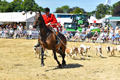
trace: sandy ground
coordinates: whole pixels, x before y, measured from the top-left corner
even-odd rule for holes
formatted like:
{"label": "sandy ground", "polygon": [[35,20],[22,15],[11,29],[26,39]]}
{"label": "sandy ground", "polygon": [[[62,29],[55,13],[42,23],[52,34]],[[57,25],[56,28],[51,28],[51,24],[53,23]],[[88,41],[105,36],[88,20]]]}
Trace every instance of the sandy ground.
{"label": "sandy ground", "polygon": [[[83,43],[91,46],[91,49],[88,53],[89,57],[84,56],[86,60],[82,60],[78,54],[79,59],[72,59],[69,57],[67,57],[65,58],[67,65],[62,69],[57,68],[58,65],[57,64],[52,55],[52,51],[48,51],[50,55],[51,56],[45,56],[45,66],[43,67],[41,67],[40,63],[42,62],[37,58],[35,58],[33,47],[37,42],[37,40],[33,40],[17,39],[0,39],[0,80],[120,80],[120,56],[118,52],[115,52],[115,56],[113,57],[109,57],[106,52],[106,49],[105,49],[108,44],[102,44],[104,58],[100,58],[100,57],[95,55],[95,51],[93,46],[92,44],[94,43]],[[68,42],[68,47],[74,46],[79,47],[81,43],[82,42]],[[58,56],[59,61],[61,62],[62,58]],[[95,45],[100,45],[96,43],[95,43]],[[117,45],[113,45],[111,46],[115,46]],[[109,45],[111,45],[110,43]]]}

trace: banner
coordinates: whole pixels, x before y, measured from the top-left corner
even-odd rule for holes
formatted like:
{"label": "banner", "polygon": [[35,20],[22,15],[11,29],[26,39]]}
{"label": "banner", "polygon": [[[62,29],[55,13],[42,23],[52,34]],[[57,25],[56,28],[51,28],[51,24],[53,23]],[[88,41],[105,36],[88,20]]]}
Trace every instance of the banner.
{"label": "banner", "polygon": [[32,30],[32,39],[38,39],[38,37],[39,31],[37,30]]}
{"label": "banner", "polygon": [[106,3],[105,1],[104,5],[108,5],[111,4],[111,0],[106,0]]}

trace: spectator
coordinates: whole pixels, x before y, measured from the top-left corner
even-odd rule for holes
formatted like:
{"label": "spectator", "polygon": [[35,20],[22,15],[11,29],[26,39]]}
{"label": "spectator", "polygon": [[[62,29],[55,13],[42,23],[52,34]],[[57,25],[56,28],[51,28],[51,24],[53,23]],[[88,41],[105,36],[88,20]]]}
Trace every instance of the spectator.
{"label": "spectator", "polygon": [[17,24],[17,30],[19,28],[19,24]]}
{"label": "spectator", "polygon": [[120,28],[118,32],[119,36],[119,44],[120,42]]}
{"label": "spectator", "polygon": [[16,34],[16,40],[18,36],[19,39],[20,37],[20,31],[18,27]]}
{"label": "spectator", "polygon": [[80,33],[77,29],[76,32],[74,36],[75,41],[80,39]]}
{"label": "spectator", "polygon": [[66,28],[63,26],[61,33],[64,35],[67,33]]}
{"label": "spectator", "polygon": [[82,33],[86,31],[85,25],[83,25],[82,28]]}
{"label": "spectator", "polygon": [[16,39],[17,34],[17,30],[15,30],[14,33],[14,38]]}
{"label": "spectator", "polygon": [[20,38],[21,38],[23,34],[21,33],[23,33],[23,29],[21,25],[19,27],[20,34]]}
{"label": "spectator", "polygon": [[118,44],[119,40],[119,34],[118,33],[119,29],[120,28],[116,27],[115,32],[115,36],[116,44]]}
{"label": "spectator", "polygon": [[112,43],[112,38],[114,34],[114,31],[112,27],[111,27],[109,31],[109,35],[110,43]]}
{"label": "spectator", "polygon": [[30,28],[27,32],[27,39],[31,39],[32,37],[32,30]]}
{"label": "spectator", "polygon": [[22,28],[23,29],[22,23],[20,23],[20,25]]}
{"label": "spectator", "polygon": [[0,39],[2,36],[2,30],[0,26]]}
{"label": "spectator", "polygon": [[10,23],[9,28],[9,29],[13,27],[12,26]]}
{"label": "spectator", "polygon": [[86,32],[88,40],[88,43],[90,41],[91,37],[91,33],[90,26],[88,26],[88,30],[87,28]]}
{"label": "spectator", "polygon": [[13,38],[14,33],[13,28],[10,28],[9,35],[10,38]]}
{"label": "spectator", "polygon": [[5,28],[7,28],[5,29],[9,28],[8,23]]}
{"label": "spectator", "polygon": [[99,28],[95,25],[94,23],[94,28]]}
{"label": "spectator", "polygon": [[29,29],[31,29],[32,31],[33,27],[32,22],[31,24],[30,22]]}
{"label": "spectator", "polygon": [[5,33],[6,38],[10,37],[9,36],[9,30],[6,26]]}
{"label": "spectator", "polygon": [[94,27],[94,25],[90,25],[90,29],[93,29]]}
{"label": "spectator", "polygon": [[27,32],[25,28],[23,31],[23,36],[27,36],[26,35]]}
{"label": "spectator", "polygon": [[96,41],[99,35],[97,32],[98,31],[96,31],[92,38],[92,42],[94,43],[94,39]]}
{"label": "spectator", "polygon": [[102,26],[101,31],[104,32],[104,27],[103,28]]}
{"label": "spectator", "polygon": [[82,34],[80,36],[81,40],[84,41],[85,41],[86,37],[87,37],[86,32],[82,32]]}
{"label": "spectator", "polygon": [[113,44],[115,40],[115,33],[113,33],[111,41],[112,41]]}
{"label": "spectator", "polygon": [[3,28],[2,33],[2,37],[5,37],[5,28]]}
{"label": "spectator", "polygon": [[101,32],[98,38],[97,37],[97,42],[101,42],[102,39],[104,43],[105,38],[105,35],[102,29]]}
{"label": "spectator", "polygon": [[14,23],[13,28],[14,31],[17,30],[17,26],[16,23]]}
{"label": "spectator", "polygon": [[108,42],[109,38],[107,31],[106,29],[104,32],[105,40],[105,42]]}

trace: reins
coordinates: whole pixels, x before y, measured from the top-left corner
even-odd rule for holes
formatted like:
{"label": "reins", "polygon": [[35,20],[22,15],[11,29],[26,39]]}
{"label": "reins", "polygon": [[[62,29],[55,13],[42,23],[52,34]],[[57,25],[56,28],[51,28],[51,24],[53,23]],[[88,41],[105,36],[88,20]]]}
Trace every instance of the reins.
{"label": "reins", "polygon": [[[67,47],[60,38],[56,35],[55,31],[53,31],[54,29],[52,27],[53,30],[52,30],[49,28],[47,28],[53,32],[62,43],[65,47]],[[50,26],[55,25],[57,23],[53,24],[50,24]]]}

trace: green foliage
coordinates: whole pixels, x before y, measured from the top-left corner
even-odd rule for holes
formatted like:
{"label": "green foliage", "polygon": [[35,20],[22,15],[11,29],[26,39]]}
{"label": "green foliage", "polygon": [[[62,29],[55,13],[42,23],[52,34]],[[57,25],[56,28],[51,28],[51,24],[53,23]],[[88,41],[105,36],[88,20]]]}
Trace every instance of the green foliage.
{"label": "green foliage", "polygon": [[22,10],[31,11],[31,10],[34,11],[37,9],[38,9],[39,5],[38,7],[37,2],[36,4],[34,0],[24,0],[24,1],[21,5]]}
{"label": "green foliage", "polygon": [[40,5],[38,8],[38,10],[41,10],[39,11],[44,12],[44,7],[43,9]]}
{"label": "green foliage", "polygon": [[73,13],[83,13],[83,9],[82,11],[80,8],[76,8]]}
{"label": "green foliage", "polygon": [[1,1],[0,2],[0,12],[10,12],[10,8],[9,10],[10,6],[9,8],[9,3],[5,0]]}
{"label": "green foliage", "polygon": [[110,6],[108,5],[99,4],[96,9],[96,13],[94,14],[96,14],[96,18],[99,19],[105,17],[105,15],[109,15],[110,13]]}
{"label": "green foliage", "polygon": [[60,8],[62,9],[65,14],[69,8],[69,6],[67,5],[63,6]]}
{"label": "green foliage", "polygon": [[96,11],[91,11],[93,12],[87,12],[87,15],[92,16],[90,15],[94,15]]}
{"label": "green foliage", "polygon": [[22,10],[21,5],[23,2],[22,0],[14,0],[14,1],[10,3],[10,8],[12,11],[13,12],[17,12],[18,10]]}
{"label": "green foliage", "polygon": [[10,3],[5,0],[2,1],[0,0],[0,12],[16,12],[25,10],[28,11],[32,11],[30,10],[35,11],[41,10],[43,13],[44,9],[45,8],[43,8],[36,3],[35,0],[23,0],[25,1],[21,0],[14,0],[11,2]]}
{"label": "green foliage", "polygon": [[68,11],[69,7],[68,5],[64,5],[64,6],[56,8],[56,11],[54,12],[59,13],[64,13],[62,12],[66,13]]}
{"label": "green foliage", "polygon": [[116,2],[118,3],[113,4],[112,9],[112,15],[115,16],[120,16],[120,1]]}

